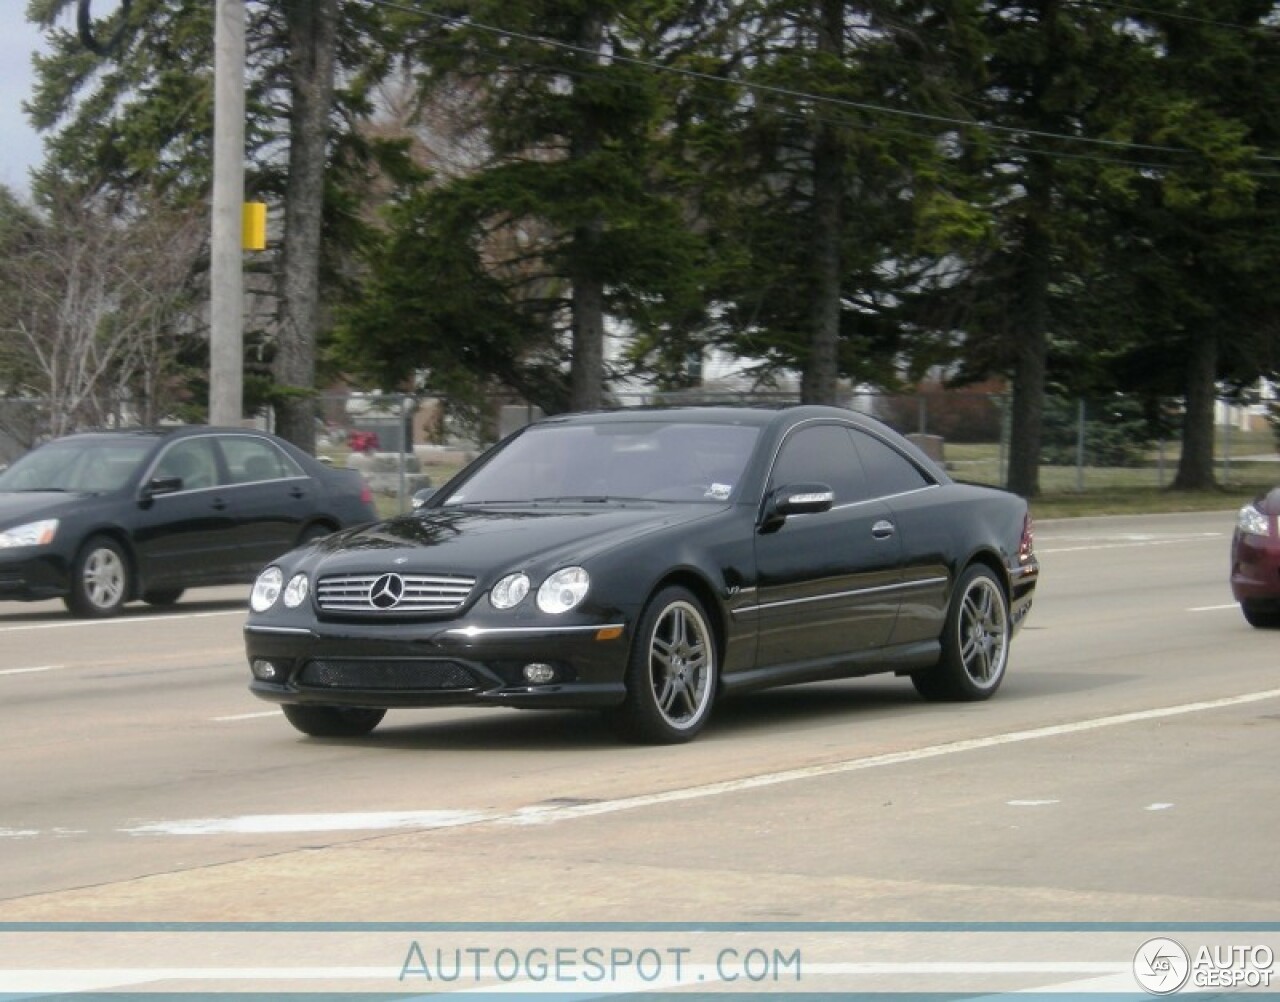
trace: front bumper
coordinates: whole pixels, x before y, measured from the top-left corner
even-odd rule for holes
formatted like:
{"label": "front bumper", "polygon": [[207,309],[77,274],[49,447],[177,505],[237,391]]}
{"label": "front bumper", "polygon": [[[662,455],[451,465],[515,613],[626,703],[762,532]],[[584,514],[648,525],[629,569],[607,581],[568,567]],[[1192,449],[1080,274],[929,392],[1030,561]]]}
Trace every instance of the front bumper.
{"label": "front bumper", "polygon": [[0,600],[34,601],[65,596],[69,590],[69,571],[66,560],[59,554],[44,547],[20,547],[0,551]]}
{"label": "front bumper", "polygon": [[[457,620],[447,624],[313,624],[306,627],[290,627],[251,622],[245,627],[246,650],[253,677],[250,688],[255,695],[269,702],[390,708],[472,705],[555,709],[608,707],[620,704],[625,696],[624,677],[629,647],[629,632],[622,623],[553,627],[489,628],[462,625]],[[525,665],[550,665],[556,674],[550,682],[532,685],[523,678]]]}
{"label": "front bumper", "polygon": [[1230,581],[1233,595],[1237,601],[1252,600],[1271,600],[1280,603],[1280,538],[1237,532],[1233,541]]}

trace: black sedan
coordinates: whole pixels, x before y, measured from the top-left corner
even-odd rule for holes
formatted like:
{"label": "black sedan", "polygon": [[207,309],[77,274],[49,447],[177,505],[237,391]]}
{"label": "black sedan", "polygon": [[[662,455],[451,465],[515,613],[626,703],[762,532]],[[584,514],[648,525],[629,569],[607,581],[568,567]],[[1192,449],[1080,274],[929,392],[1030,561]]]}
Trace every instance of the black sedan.
{"label": "black sedan", "polygon": [[74,614],[89,617],[110,616],[134,598],[159,606],[174,603],[189,586],[251,582],[264,565],[289,549],[332,531],[377,519],[370,491],[357,471],[330,469],[282,439],[251,431],[186,426],[177,428],[91,432],[56,439],[25,454],[0,475],[0,599],[37,600],[61,596]]}
{"label": "black sedan", "polygon": [[957,483],[911,444],[878,422],[841,409],[806,406],[773,410],[706,408],[614,412],[556,417],[525,428],[483,455],[409,515],[331,536],[273,562],[256,581],[245,631],[254,694],[278,704],[295,728],[315,736],[356,736],[374,729],[389,708],[458,705],[603,709],[633,739],[650,742],[685,742],[700,731],[721,694],[886,671],[905,675],[929,699],[982,700],[993,695],[1005,675],[1011,639],[1031,606],[1038,571],[1026,502],[1000,490]]}

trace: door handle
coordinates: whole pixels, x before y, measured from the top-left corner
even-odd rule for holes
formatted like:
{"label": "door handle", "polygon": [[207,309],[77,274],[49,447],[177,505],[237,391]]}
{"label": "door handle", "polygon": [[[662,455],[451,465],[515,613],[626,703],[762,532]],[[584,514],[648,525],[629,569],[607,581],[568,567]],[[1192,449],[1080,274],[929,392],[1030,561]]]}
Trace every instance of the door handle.
{"label": "door handle", "polygon": [[873,524],[871,531],[874,538],[879,539],[885,539],[894,535],[896,529],[893,523],[887,520],[880,520]]}
{"label": "door handle", "polygon": [[295,487],[290,490],[290,494],[293,498],[298,499],[304,498],[307,494],[302,488]]}
{"label": "door handle", "polygon": [[211,506],[215,511],[224,511],[227,507],[227,503],[220,497],[212,499]]}

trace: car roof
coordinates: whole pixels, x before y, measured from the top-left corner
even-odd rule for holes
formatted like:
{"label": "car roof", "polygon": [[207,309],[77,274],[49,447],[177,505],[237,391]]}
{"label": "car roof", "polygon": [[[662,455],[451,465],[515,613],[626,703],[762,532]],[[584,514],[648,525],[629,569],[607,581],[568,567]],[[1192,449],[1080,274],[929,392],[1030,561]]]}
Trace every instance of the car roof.
{"label": "car roof", "polygon": [[725,424],[743,424],[763,427],[780,422],[793,423],[798,421],[824,418],[841,420],[868,427],[884,427],[881,421],[855,411],[835,406],[804,404],[780,404],[776,405],[700,405],[634,408],[570,413],[548,417],[536,423],[586,424],[664,422],[676,420],[694,423]]}
{"label": "car roof", "polygon": [[265,434],[254,429],[200,425],[180,425],[176,426],[128,428],[94,429],[69,434],[49,441],[100,439],[120,439],[159,440],[167,438],[190,437],[195,435],[211,433],[230,434]]}

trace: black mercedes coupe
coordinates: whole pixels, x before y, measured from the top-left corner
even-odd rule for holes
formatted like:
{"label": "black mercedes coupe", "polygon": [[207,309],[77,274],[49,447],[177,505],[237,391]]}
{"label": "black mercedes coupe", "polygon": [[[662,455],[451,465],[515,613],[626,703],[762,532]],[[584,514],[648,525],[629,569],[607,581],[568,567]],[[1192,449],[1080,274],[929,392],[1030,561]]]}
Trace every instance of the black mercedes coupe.
{"label": "black mercedes coupe", "polygon": [[375,728],[389,708],[459,705],[603,709],[629,739],[658,743],[686,742],[700,732],[723,693],[890,671],[908,677],[927,699],[982,700],[994,694],[1006,674],[1011,640],[1031,606],[1038,573],[1027,503],[1006,491],[956,482],[909,442],[873,418],[833,407],[797,406],[778,409],[716,407],[634,410],[559,416],[528,426],[484,453],[411,514],[334,534],[276,559],[255,581],[245,632],[252,693],[278,704],[295,728],[311,736],[359,736]]}

